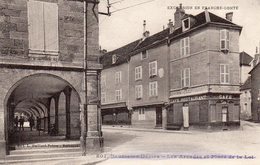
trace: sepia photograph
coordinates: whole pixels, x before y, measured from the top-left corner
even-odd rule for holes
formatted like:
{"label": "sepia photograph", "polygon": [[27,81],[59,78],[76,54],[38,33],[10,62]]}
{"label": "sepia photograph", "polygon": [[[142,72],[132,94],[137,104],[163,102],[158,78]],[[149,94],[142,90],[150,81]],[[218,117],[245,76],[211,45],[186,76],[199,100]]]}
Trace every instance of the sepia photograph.
{"label": "sepia photograph", "polygon": [[260,0],[254,0],[127,0],[0,0],[0,164],[11,165],[148,165],[156,164],[171,165],[207,164],[218,165],[260,165],[260,21]]}

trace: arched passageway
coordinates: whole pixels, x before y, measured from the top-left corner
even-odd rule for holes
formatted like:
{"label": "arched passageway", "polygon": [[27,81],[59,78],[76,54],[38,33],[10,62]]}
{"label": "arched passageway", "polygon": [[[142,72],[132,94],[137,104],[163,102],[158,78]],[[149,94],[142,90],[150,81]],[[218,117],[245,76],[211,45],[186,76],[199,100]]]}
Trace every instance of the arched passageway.
{"label": "arched passageway", "polygon": [[[64,139],[80,139],[80,112],[79,107],[80,103],[80,99],[79,95],[72,85],[60,77],[49,74],[36,74],[24,78],[15,83],[9,92],[5,99],[6,101],[6,122],[8,126],[6,131],[7,135],[7,145],[16,145],[17,140],[21,143],[24,142],[20,139],[18,140],[17,137],[19,138],[21,134],[24,136],[31,131],[28,127],[29,125],[29,121],[31,120],[34,125],[32,131],[37,131],[43,133],[41,134],[50,135],[50,138],[54,136],[64,136]],[[17,127],[16,116],[20,122],[19,125],[24,119],[24,129]],[[23,138],[24,141],[26,138]],[[29,119],[31,118],[34,120]]]}

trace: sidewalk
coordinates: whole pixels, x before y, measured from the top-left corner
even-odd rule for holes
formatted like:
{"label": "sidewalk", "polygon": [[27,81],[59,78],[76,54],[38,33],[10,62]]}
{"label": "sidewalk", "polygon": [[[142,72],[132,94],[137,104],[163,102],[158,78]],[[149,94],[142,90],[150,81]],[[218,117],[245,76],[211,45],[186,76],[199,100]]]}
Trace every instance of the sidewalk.
{"label": "sidewalk", "polygon": [[127,125],[113,125],[115,126],[109,125],[102,125],[102,129],[111,130],[123,130],[132,131],[147,132],[151,132],[166,133],[172,133],[187,134],[191,134],[194,132],[192,131],[186,131],[180,130],[181,131],[172,130],[158,129],[154,128],[156,129],[140,128],[138,128]]}

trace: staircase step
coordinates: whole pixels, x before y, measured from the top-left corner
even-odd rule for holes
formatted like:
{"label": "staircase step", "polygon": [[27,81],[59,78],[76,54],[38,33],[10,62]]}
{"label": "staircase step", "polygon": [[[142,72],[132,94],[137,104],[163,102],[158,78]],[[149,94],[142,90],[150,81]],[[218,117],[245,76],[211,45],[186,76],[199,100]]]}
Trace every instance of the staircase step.
{"label": "staircase step", "polygon": [[48,158],[50,157],[44,158],[39,158],[25,159],[21,159],[17,160],[13,159],[8,159],[8,158],[4,160],[0,160],[0,164],[9,164],[7,165],[15,164],[19,164],[23,163],[28,164],[33,164],[37,162],[43,163],[44,162],[51,161],[66,160],[72,160],[76,158],[76,156],[67,156],[63,157],[54,157]]}
{"label": "staircase step", "polygon": [[78,147],[73,147],[69,148],[29,148],[14,150],[10,151],[10,155],[28,154],[35,153],[42,153],[61,152],[65,153],[66,152],[79,152],[82,150]]}
{"label": "staircase step", "polygon": [[22,160],[37,159],[50,158],[67,157],[77,157],[82,155],[82,153],[78,151],[79,152],[53,152],[43,153],[39,153],[35,152],[37,153],[21,154],[14,154],[6,156],[6,160]]}

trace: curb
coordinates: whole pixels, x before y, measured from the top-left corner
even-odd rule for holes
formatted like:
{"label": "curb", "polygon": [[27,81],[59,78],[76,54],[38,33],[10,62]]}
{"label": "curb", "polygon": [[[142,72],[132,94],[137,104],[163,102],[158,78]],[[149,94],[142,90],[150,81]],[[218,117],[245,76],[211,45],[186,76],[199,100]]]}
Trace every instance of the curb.
{"label": "curb", "polygon": [[102,126],[102,129],[107,130],[105,129],[116,130],[125,130],[130,131],[145,132],[149,132],[164,133],[170,133],[185,134],[192,134],[192,132],[188,131],[176,131],[172,130],[156,129],[147,129],[131,128],[116,127],[112,127]]}

